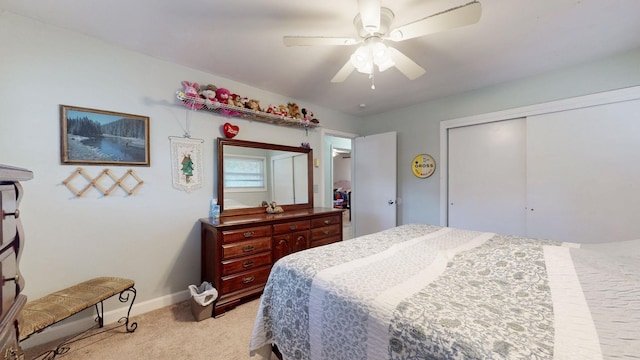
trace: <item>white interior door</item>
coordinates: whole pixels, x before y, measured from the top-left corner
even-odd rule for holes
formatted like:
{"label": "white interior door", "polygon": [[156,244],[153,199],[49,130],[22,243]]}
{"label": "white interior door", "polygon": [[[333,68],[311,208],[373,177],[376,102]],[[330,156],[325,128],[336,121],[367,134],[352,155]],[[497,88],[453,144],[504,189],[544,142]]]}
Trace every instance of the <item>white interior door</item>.
{"label": "white interior door", "polygon": [[638,238],[640,233],[640,185],[640,100],[635,100],[528,117],[527,151],[528,155],[528,236],[584,243],[627,240]]}
{"label": "white interior door", "polygon": [[448,226],[452,227],[525,236],[526,232],[526,156],[525,152],[526,122],[525,118],[515,119],[449,129],[448,140]]}
{"label": "white interior door", "polygon": [[397,136],[395,131],[381,134],[355,138],[352,154],[353,168],[352,179],[353,183],[352,194],[352,215],[355,236],[365,235],[397,226],[397,207],[396,203],[397,191]]}

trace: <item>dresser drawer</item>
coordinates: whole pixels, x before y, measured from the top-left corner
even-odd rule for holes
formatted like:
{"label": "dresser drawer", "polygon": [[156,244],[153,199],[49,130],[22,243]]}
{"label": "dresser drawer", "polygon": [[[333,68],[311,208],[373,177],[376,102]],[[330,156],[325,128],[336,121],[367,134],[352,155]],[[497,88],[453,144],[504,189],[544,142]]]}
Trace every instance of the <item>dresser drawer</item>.
{"label": "dresser drawer", "polygon": [[296,231],[305,230],[309,229],[310,225],[309,219],[304,221],[286,222],[288,223],[277,224],[273,225],[273,235],[285,234]]}
{"label": "dresser drawer", "polygon": [[313,241],[310,242],[310,248],[331,244],[332,243],[342,241],[341,236],[337,235],[338,236],[332,236]]}
{"label": "dresser drawer", "polygon": [[340,235],[341,231],[340,225],[332,225],[319,228],[315,228],[311,230],[311,241],[312,243],[318,240],[333,236]]}
{"label": "dresser drawer", "polygon": [[14,185],[0,185],[0,232],[2,236],[0,238],[0,247],[10,243],[15,238],[16,232],[16,210],[17,206],[16,201],[16,194]]}
{"label": "dresser drawer", "polygon": [[316,228],[323,227],[329,225],[339,225],[341,221],[341,215],[337,215],[333,216],[330,216],[312,219],[311,222],[311,226],[312,228]]}
{"label": "dresser drawer", "polygon": [[222,260],[226,260],[237,257],[251,255],[265,251],[271,251],[271,237],[265,237],[261,238],[247,241],[237,242],[222,245]]}
{"label": "dresser drawer", "polygon": [[16,256],[12,247],[10,247],[0,255],[0,279],[3,279],[2,284],[2,289],[0,294],[1,300],[1,307],[0,311],[3,319],[14,302],[17,295],[16,290],[16,275],[17,271]]}
{"label": "dresser drawer", "polygon": [[263,252],[263,253],[231,260],[226,260],[222,262],[222,276],[225,276],[261,267],[267,265],[271,265],[272,259],[272,252]]}
{"label": "dresser drawer", "polygon": [[244,272],[239,274],[223,277],[221,289],[223,294],[248,288],[266,284],[271,268],[272,267],[268,266],[252,271]]}
{"label": "dresser drawer", "polygon": [[250,227],[241,229],[233,230],[222,231],[222,243],[229,243],[238,241],[242,241],[256,238],[265,237],[271,237],[271,226],[260,226],[258,227]]}

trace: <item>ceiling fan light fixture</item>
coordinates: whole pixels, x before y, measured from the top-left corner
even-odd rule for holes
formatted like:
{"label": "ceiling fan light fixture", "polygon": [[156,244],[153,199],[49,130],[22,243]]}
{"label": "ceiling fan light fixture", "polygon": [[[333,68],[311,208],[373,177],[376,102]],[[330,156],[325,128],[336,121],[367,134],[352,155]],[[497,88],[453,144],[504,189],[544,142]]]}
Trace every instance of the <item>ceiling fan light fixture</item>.
{"label": "ceiling fan light fixture", "polygon": [[373,66],[373,62],[371,50],[368,46],[364,45],[358,48],[351,56],[350,60],[352,65],[355,67],[358,72],[369,74],[371,73]]}

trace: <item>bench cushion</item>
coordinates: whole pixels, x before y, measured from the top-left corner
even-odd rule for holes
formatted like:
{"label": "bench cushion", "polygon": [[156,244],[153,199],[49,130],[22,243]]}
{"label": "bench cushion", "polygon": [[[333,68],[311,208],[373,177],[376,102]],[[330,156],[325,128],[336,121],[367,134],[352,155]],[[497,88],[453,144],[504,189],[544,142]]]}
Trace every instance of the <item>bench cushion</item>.
{"label": "bench cushion", "polygon": [[32,334],[42,330],[55,323],[65,319],[102,301],[127,289],[131,288],[135,285],[133,280],[114,277],[98,277],[50,294],[36,300],[27,302],[21,313],[19,323],[19,332],[20,340],[23,340]]}

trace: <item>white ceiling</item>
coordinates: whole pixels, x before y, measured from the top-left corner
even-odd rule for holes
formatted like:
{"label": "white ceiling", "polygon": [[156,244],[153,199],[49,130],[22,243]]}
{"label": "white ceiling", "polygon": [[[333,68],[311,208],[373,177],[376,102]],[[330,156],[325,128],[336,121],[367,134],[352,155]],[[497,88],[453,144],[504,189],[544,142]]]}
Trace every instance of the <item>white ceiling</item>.
{"label": "white ceiling", "polygon": [[[373,114],[449,95],[526,77],[594,60],[640,47],[640,0],[479,0],[484,11],[478,24],[392,44],[428,71],[417,80],[408,80],[394,68],[375,74],[376,89],[371,91],[368,76],[354,71],[343,84],[329,81],[345,63],[357,46],[285,47],[282,42],[283,35],[356,37],[352,21],[357,12],[357,0],[243,0],[239,1],[171,0],[66,0],[46,1],[0,0],[1,9],[66,28],[158,58],[180,64],[295,99],[336,109],[343,112],[361,116]],[[382,5],[396,13],[392,28],[462,4],[471,0],[382,0]],[[197,82],[204,79],[183,79]]]}

